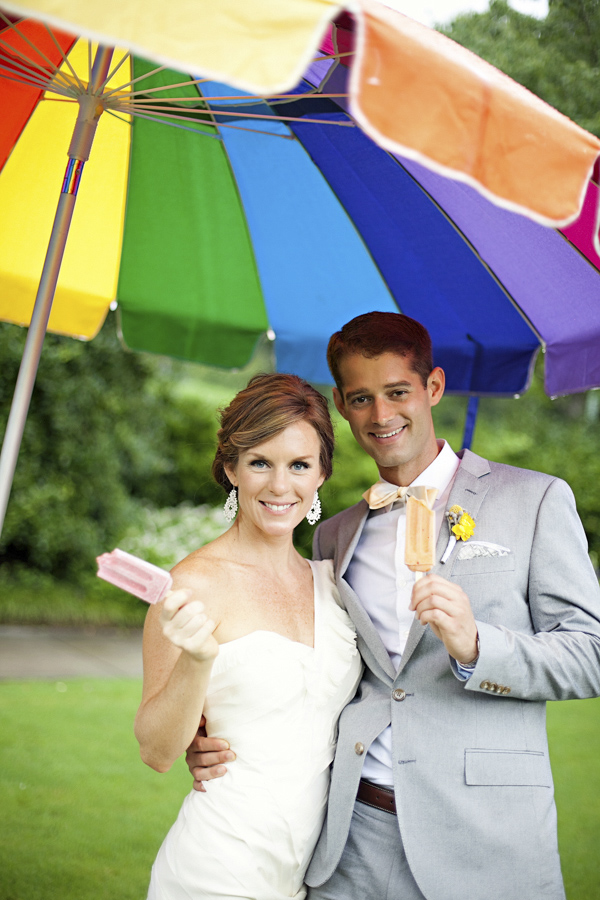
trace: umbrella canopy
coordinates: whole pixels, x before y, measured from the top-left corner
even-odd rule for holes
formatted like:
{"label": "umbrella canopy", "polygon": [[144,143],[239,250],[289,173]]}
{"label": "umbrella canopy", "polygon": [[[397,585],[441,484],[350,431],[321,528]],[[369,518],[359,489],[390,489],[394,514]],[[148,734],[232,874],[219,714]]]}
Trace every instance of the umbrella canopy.
{"label": "umbrella canopy", "polygon": [[[422,163],[443,174],[464,181],[504,207],[521,212],[542,223],[556,227],[574,221],[580,210],[592,167],[600,152],[599,141],[465,48],[375,0],[276,0],[168,0],[103,0],[102,4],[81,0],[27,0],[26,4],[7,1],[6,8],[71,30],[110,46],[121,46],[170,66],[194,72],[262,96],[293,90],[320,45],[336,53],[339,61],[353,60],[349,97],[352,116],[381,146]],[[343,14],[327,43],[331,23],[345,6],[355,18]]]}
{"label": "umbrella canopy", "polygon": [[[600,385],[598,273],[559,233],[489,203],[470,186],[443,178],[413,161],[386,152],[356,127],[347,112],[349,69],[330,57],[327,36],[323,54],[289,95],[263,99],[215,81],[188,79],[121,52],[112,59],[115,72],[103,92],[115,101],[98,130],[91,164],[85,172],[50,320],[51,330],[89,338],[99,330],[110,302],[118,299],[123,337],[130,347],[226,367],[243,367],[264,332],[273,339],[278,369],[296,372],[317,383],[329,383],[324,353],[329,335],[355,315],[372,309],[399,310],[423,321],[432,334],[436,362],[447,370],[449,391],[473,394],[515,394],[525,390],[537,350],[546,347],[546,388],[552,396]],[[63,74],[48,76],[59,94],[1,79],[0,108],[12,111],[0,130],[0,158],[7,161],[0,175],[0,318],[25,324],[29,322],[76,107],[62,100],[90,79],[88,43],[29,21],[2,37],[16,55],[38,45]]]}

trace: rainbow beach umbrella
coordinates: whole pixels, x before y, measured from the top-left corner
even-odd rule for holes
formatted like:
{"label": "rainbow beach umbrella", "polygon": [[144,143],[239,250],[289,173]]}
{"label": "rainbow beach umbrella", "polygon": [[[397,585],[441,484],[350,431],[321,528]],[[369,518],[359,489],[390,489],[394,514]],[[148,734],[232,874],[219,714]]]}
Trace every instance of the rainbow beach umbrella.
{"label": "rainbow beach umbrella", "polygon": [[[190,77],[122,50],[78,40],[70,33],[38,22],[0,15],[0,292],[0,319],[32,325],[0,462],[0,521],[4,511],[45,328],[89,340],[100,329],[110,303],[118,302],[121,331],[127,346],[226,367],[244,366],[262,335],[272,339],[278,368],[323,384],[330,379],[324,361],[327,337],[351,317],[371,309],[399,310],[422,320],[432,333],[437,363],[447,370],[450,391],[472,395],[517,393],[525,389],[540,345],[547,350],[546,378],[550,394],[581,390],[600,382],[600,364],[592,352],[581,363],[581,342],[598,340],[600,321],[597,309],[598,274],[548,222],[564,222],[578,215],[578,206],[549,209],[555,198],[548,190],[529,219],[517,214],[526,202],[497,194],[498,207],[484,197],[501,188],[489,154],[495,142],[484,135],[472,110],[462,130],[449,127],[441,162],[416,149],[385,136],[397,122],[364,125],[375,132],[377,144],[356,123],[364,113],[352,84],[358,78],[351,64],[356,26],[349,16],[321,23],[302,79],[289,90],[257,94],[255,84],[223,84],[213,60],[204,76]],[[557,153],[559,136],[548,138],[547,175],[560,162],[566,184],[565,159],[586,179],[600,142],[533,98],[532,123],[560,125],[564,153]],[[363,21],[363,81],[375,90],[386,79],[369,48]],[[453,141],[470,161],[471,175],[445,179]],[[424,141],[438,148],[437,114],[423,118]],[[476,131],[488,151],[467,152]],[[525,156],[534,124],[522,140]],[[573,327],[582,314],[585,330]],[[572,308],[563,315],[566,293]]]}

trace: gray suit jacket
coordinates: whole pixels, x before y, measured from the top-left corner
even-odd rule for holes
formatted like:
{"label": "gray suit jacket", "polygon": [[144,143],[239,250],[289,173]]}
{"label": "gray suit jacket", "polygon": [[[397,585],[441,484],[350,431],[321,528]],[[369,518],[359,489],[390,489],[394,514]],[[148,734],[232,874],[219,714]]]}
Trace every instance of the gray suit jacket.
{"label": "gray suit jacket", "polygon": [[[449,540],[449,527],[444,523],[438,540],[435,572],[460,584],[469,597],[480,633],[480,656],[471,679],[463,683],[455,676],[443,644],[427,628],[414,621],[397,673],[374,626],[344,576],[369,512],[365,500],[321,524],[315,535],[315,558],[333,558],[340,595],[355,624],[366,670],[356,696],[343,712],[332,776],[327,818],[306,879],[309,885],[318,886],[330,877],[344,850],[364,758],[357,743],[367,748],[391,721],[393,738],[393,776],[399,824],[409,865],[427,900],[557,900],[564,897],[557,846],[556,815],[545,725],[545,701],[596,696],[600,694],[600,589],[587,553],[587,544],[571,490],[563,481],[543,474],[491,463],[465,450],[447,506],[459,503],[477,522],[473,540],[507,547],[508,553],[461,558],[469,544],[457,543],[446,565],[439,562]],[[391,694],[398,687],[406,692],[405,699],[396,701]]]}

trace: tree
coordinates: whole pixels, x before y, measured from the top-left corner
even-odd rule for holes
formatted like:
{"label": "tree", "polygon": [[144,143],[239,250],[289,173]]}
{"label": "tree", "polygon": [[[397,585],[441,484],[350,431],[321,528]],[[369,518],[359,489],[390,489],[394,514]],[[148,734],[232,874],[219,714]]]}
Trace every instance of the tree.
{"label": "tree", "polygon": [[[503,0],[492,0],[487,12],[464,14],[440,30],[494,65],[588,130],[600,136],[600,0],[549,0],[549,14],[543,21],[516,12]],[[490,399],[482,401],[473,449],[484,456],[513,465],[544,471],[564,478],[573,488],[589,543],[592,560],[597,569],[600,562],[600,464],[597,451],[600,434],[598,419],[598,394],[594,392],[551,401],[543,392],[543,359],[539,359],[532,386],[525,396],[517,400]],[[443,414],[451,416],[452,399]]]}
{"label": "tree", "polygon": [[589,131],[600,137],[600,0],[549,0],[549,13],[544,21],[514,11],[505,0],[492,0],[488,12],[463,14],[439,30],[500,69]]}
{"label": "tree", "polygon": [[[93,571],[95,556],[113,547],[137,512],[136,500],[170,506],[186,500],[198,503],[216,499],[217,489],[207,477],[201,447],[212,447],[217,418],[198,403],[179,398],[174,391],[180,371],[176,362],[125,351],[117,340],[114,319],[110,315],[100,334],[90,344],[50,334],[46,337],[0,544],[0,560],[5,563],[20,562],[57,576],[75,578],[83,571]],[[14,325],[0,324],[0,423],[6,422],[27,331]]]}

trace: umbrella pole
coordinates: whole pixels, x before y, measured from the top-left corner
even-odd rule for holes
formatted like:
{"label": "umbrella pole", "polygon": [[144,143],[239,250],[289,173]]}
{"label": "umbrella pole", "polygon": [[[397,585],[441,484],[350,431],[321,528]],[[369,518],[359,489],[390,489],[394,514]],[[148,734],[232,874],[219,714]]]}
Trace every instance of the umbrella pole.
{"label": "umbrella pole", "polygon": [[79,98],[79,112],[68,154],[69,158],[61,191],[35,302],[0,455],[0,531],[1,535],[13,478],[41,353],[74,208],[81,175],[89,154],[102,108],[100,98],[95,92],[101,90],[108,73],[113,52],[112,48],[98,46],[92,70],[88,93]]}
{"label": "umbrella pole", "polygon": [[479,402],[479,397],[475,396],[470,396],[468,402],[462,445],[462,449],[471,449],[477,417]]}

